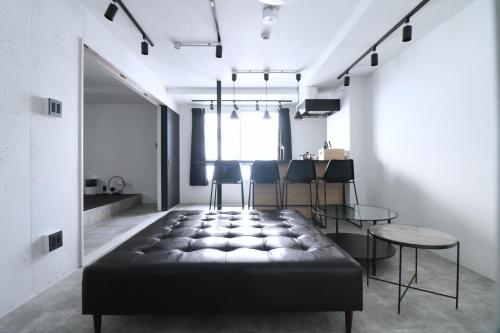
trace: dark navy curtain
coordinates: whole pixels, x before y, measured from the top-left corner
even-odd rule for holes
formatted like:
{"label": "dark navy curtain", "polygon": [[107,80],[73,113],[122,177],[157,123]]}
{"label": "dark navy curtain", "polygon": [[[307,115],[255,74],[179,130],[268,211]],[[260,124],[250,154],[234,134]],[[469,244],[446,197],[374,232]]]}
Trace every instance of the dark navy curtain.
{"label": "dark navy curtain", "polygon": [[278,160],[292,160],[292,148],[291,135],[290,116],[288,108],[281,108],[279,111],[279,119],[278,142]]}
{"label": "dark navy curtain", "polygon": [[205,110],[200,108],[192,108],[192,128],[191,149],[190,172],[190,186],[206,186],[208,183],[206,172],[205,138],[204,128],[205,120]]}

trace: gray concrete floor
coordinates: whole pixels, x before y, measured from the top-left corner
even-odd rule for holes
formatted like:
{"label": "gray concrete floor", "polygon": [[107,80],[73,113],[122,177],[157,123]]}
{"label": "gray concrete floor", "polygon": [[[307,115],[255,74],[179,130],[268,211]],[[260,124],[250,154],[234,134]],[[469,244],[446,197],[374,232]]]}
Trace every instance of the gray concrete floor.
{"label": "gray concrete floor", "polygon": [[[460,271],[460,295],[459,310],[455,309],[454,300],[416,291],[409,290],[403,301],[401,314],[397,315],[397,286],[371,280],[369,287],[364,286],[364,311],[354,313],[353,332],[392,332],[396,333],[437,332],[469,333],[478,332],[490,333],[495,331],[496,310],[495,305],[495,283],[463,267]],[[176,315],[154,316],[103,316],[103,332],[301,332],[344,332],[344,314],[335,312],[323,313],[297,313],[218,315]],[[43,332],[93,332],[92,317],[81,315],[81,271],[80,269],[0,320],[0,333]],[[456,264],[430,251],[420,250],[419,255],[419,274],[418,287],[454,294]],[[397,281],[398,254],[392,258],[380,261],[377,267],[379,276]],[[413,255],[408,255],[404,262],[403,278],[409,279],[413,271]],[[364,232],[358,229],[342,223],[341,232]],[[333,224],[324,232],[333,232]]]}

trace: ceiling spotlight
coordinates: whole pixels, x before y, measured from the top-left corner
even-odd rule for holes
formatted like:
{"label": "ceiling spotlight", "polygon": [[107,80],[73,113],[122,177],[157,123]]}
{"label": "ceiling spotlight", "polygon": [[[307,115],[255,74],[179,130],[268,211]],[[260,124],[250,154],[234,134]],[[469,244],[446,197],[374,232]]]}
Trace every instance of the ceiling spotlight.
{"label": "ceiling spotlight", "polygon": [[258,110],[259,112],[259,104],[257,100],[256,102],[256,108],[255,106],[257,112]]}
{"label": "ceiling spotlight", "polygon": [[233,99],[233,107],[237,112],[239,109],[239,108]]}
{"label": "ceiling spotlight", "polygon": [[377,66],[378,64],[378,54],[376,52],[376,47],[374,46],[372,50],[374,52],[371,55],[371,66]]}
{"label": "ceiling spotlight", "polygon": [[265,6],[263,9],[263,13],[262,17],[263,23],[267,25],[271,25],[275,24],[278,20],[279,14],[279,9],[278,7],[270,6]]}
{"label": "ceiling spotlight", "polygon": [[268,110],[266,110],[264,114],[263,119],[267,120],[271,119],[271,118],[270,114]]}
{"label": "ceiling spotlight", "polygon": [[211,101],[210,106],[210,110],[214,110],[214,106],[213,101]]}
{"label": "ceiling spotlight", "polygon": [[219,45],[216,45],[216,57],[218,58],[222,58],[222,54],[223,48],[221,44],[217,44]]}
{"label": "ceiling spotlight", "polygon": [[344,79],[344,86],[346,86],[346,87],[350,85],[350,78],[348,74],[348,72],[346,72]]}
{"label": "ceiling spotlight", "polygon": [[410,22],[410,18],[408,16],[405,21],[405,25],[403,28],[402,37],[402,41],[404,42],[408,42],[412,40],[412,26],[408,23]]}
{"label": "ceiling spotlight", "polygon": [[301,111],[297,111],[294,117],[295,120],[302,120],[303,118],[300,112]]}
{"label": "ceiling spotlight", "polygon": [[294,2],[296,0],[258,0],[262,3],[269,5],[283,5]]}
{"label": "ceiling spotlight", "polygon": [[110,3],[108,6],[106,11],[105,12],[104,17],[106,17],[109,21],[113,21],[116,14],[118,10],[118,8],[114,3]]}
{"label": "ceiling spotlight", "polygon": [[238,120],[239,118],[237,113],[236,110],[233,110],[230,116],[230,119],[234,120]]}
{"label": "ceiling spotlight", "polygon": [[183,45],[179,42],[174,42],[174,48],[178,50],[180,50],[182,46]]}
{"label": "ceiling spotlight", "polygon": [[279,110],[283,109],[282,108],[282,105],[280,100],[279,102]]}
{"label": "ceiling spotlight", "polygon": [[144,40],[144,41],[141,42],[141,51],[142,55],[148,55],[149,51],[148,53],[148,42]]}

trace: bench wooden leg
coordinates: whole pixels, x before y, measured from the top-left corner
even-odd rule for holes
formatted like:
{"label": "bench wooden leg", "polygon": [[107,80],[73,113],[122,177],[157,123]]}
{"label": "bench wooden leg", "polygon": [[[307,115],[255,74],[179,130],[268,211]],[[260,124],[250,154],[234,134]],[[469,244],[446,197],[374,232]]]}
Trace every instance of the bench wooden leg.
{"label": "bench wooden leg", "polygon": [[101,333],[101,329],[102,315],[96,314],[93,315],[94,331],[96,333]]}
{"label": "bench wooden leg", "polygon": [[351,333],[352,323],[353,315],[353,311],[345,311],[345,319],[346,333]]}

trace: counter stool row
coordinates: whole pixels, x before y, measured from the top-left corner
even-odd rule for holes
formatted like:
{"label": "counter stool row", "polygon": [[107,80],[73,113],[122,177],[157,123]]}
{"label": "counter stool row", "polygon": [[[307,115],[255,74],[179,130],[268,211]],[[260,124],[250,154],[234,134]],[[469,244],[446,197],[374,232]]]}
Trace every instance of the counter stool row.
{"label": "counter stool row", "polygon": [[[309,184],[310,203],[311,209],[313,206],[313,184],[316,192],[316,199],[314,204],[319,205],[320,203],[318,192],[318,187],[319,181],[323,181],[324,185],[324,203],[326,206],[327,200],[327,184],[339,183],[343,184],[343,201],[345,204],[345,184],[353,184],[356,201],[358,204],[358,200],[354,176],[354,166],[352,158],[345,160],[330,160],[325,171],[323,176],[319,177],[316,174],[315,162],[312,160],[294,160],[290,161],[285,177],[283,179],[283,188],[281,185],[281,180],[279,172],[278,162],[274,161],[254,161],[251,168],[248,202],[248,208],[255,208],[255,184],[274,184],[276,189],[276,207],[280,209],[288,207],[288,186],[295,184]],[[242,210],[244,207],[244,196],[243,181],[239,162],[234,160],[221,161],[215,161],[211,187],[209,208],[216,207],[217,195],[217,186],[225,184],[240,184],[241,188],[241,200]]]}

